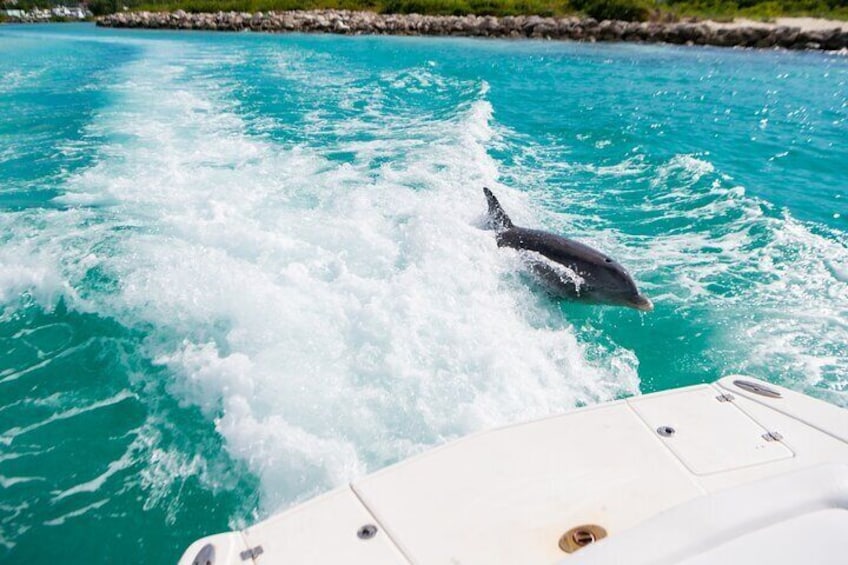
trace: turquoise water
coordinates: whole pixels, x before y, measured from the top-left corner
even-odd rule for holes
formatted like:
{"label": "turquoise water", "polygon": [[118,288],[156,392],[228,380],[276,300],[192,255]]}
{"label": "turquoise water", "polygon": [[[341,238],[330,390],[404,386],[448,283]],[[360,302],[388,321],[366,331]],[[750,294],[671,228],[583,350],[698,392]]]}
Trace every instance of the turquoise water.
{"label": "turquoise water", "polygon": [[[431,446],[474,431],[632,394],[709,381],[741,371],[848,407],[848,57],[825,54],[520,41],[107,31],[88,25],[0,26],[0,530],[0,562],[173,562],[189,542],[204,534],[235,528]],[[552,301],[523,272],[516,252],[497,248],[484,223],[483,185],[491,186],[516,224],[553,230],[598,246],[624,264],[657,307],[653,313]]]}

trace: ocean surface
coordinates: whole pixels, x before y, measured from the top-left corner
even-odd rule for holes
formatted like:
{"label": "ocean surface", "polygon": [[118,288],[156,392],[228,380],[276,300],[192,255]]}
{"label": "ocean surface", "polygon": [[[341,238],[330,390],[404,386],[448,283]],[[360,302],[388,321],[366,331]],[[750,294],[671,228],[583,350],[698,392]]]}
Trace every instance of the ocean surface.
{"label": "ocean surface", "polygon": [[[833,54],[531,41],[117,31],[70,25],[0,26],[0,563],[174,562],[194,538],[244,525],[371,471],[468,433],[626,396],[705,382],[740,371],[848,407],[848,57]],[[516,224],[555,231],[598,247],[621,261],[656,306],[654,313],[552,300],[525,272],[517,252],[498,248],[486,224],[482,186],[491,186]]]}

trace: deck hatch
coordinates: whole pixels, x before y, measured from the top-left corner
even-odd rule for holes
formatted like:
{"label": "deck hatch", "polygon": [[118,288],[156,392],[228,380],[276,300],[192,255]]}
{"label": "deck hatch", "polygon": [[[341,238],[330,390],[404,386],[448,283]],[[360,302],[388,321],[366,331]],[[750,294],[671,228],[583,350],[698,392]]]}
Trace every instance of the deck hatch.
{"label": "deck hatch", "polygon": [[667,393],[629,399],[628,403],[651,430],[672,427],[676,433],[659,438],[693,474],[703,475],[736,469],[792,457],[793,453],[783,441],[779,441],[738,407],[735,402],[716,402],[716,390],[711,387],[697,387]]}

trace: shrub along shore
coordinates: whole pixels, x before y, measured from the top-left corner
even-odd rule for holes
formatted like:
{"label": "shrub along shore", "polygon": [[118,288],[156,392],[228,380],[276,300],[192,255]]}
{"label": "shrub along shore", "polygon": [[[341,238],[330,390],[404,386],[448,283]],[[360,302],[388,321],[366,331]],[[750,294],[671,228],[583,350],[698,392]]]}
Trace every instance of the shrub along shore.
{"label": "shrub along shore", "polygon": [[630,22],[614,20],[599,21],[593,18],[524,16],[449,16],[406,14],[380,14],[360,11],[326,10],[245,13],[241,12],[191,13],[178,10],[174,12],[121,12],[97,18],[97,25],[106,27],[197,30],[324,33],[347,34],[377,34],[556,39],[586,41],[634,41],[639,42],[742,47],[835,50],[848,49],[848,25],[831,29],[803,29],[799,27],[752,25],[718,25],[706,22]]}

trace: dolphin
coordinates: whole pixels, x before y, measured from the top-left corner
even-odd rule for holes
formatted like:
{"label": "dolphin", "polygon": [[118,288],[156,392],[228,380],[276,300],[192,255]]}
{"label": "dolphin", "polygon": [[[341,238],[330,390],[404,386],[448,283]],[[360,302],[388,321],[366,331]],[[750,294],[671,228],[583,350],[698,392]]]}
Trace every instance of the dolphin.
{"label": "dolphin", "polygon": [[625,306],[642,311],[652,311],[653,303],[639,291],[631,276],[617,261],[597,250],[579,242],[544,231],[517,227],[511,221],[492,192],[484,187],[484,192],[487,199],[490,224],[495,229],[497,245],[528,252],[530,270],[558,297],[575,299],[589,302]]}

